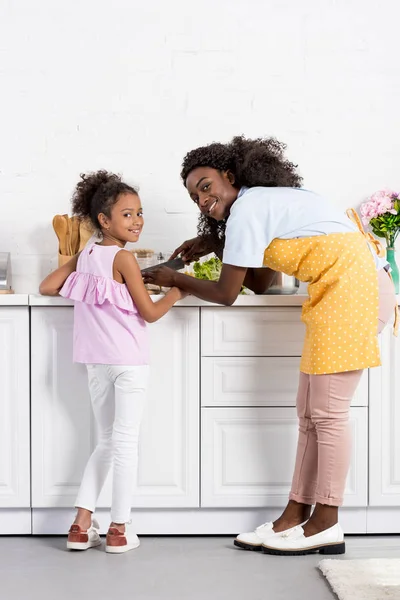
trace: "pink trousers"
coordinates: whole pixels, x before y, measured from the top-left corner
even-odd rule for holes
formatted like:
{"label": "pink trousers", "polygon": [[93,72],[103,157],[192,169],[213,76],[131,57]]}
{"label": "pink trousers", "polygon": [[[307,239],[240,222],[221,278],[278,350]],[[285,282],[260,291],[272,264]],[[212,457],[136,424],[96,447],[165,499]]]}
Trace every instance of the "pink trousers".
{"label": "pink trousers", "polygon": [[[300,373],[297,401],[297,410],[299,421],[299,433],[295,469],[289,498],[297,502],[312,505],[316,503],[334,506],[341,506],[351,457],[351,433],[349,423],[349,410],[352,398],[362,375],[362,370],[322,375],[309,375]],[[395,303],[394,287],[390,277],[384,269],[378,273],[379,287],[379,301],[378,332],[381,332],[393,314]]]}

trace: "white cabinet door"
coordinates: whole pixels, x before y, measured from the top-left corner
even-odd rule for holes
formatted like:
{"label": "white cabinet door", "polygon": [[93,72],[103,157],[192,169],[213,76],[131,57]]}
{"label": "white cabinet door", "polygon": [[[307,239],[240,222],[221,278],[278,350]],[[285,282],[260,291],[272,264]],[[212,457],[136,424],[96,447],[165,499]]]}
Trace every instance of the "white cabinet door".
{"label": "white cabinet door", "polygon": [[[148,405],[145,413],[141,431],[140,455],[137,487],[133,496],[133,507],[199,507],[199,312],[197,308],[180,308],[176,307],[160,320],[150,326],[151,348],[151,369]],[[109,506],[111,499],[111,478],[109,478],[100,498],[99,506]]]}
{"label": "white cabinet door", "polygon": [[373,506],[400,506],[400,339],[393,336],[392,327],[386,327],[380,338],[382,367],[370,369],[370,426],[369,430],[370,442],[370,476],[369,503]]}
{"label": "white cabinet door", "polygon": [[[295,459],[298,423],[295,408],[202,408],[202,460],[201,471],[202,507],[276,507],[285,505],[289,494]],[[352,408],[350,417],[353,433],[353,448],[352,465],[347,482],[345,506],[367,506],[367,408]]]}
{"label": "white cabinet door", "polygon": [[[294,357],[202,357],[201,388],[201,403],[202,407],[221,406],[268,406],[275,407],[296,405],[296,400],[299,376],[300,358]],[[368,402],[368,372],[366,369],[352,402],[352,406],[366,406]]]}
{"label": "white cabinet door", "polygon": [[262,307],[250,308],[201,308],[202,328],[202,356],[301,356],[304,338],[305,328],[301,320],[301,308],[266,308]]}
{"label": "white cabinet door", "polygon": [[[133,505],[147,507],[190,507],[199,505],[199,417],[198,413],[199,395],[198,367],[199,359],[199,317],[197,308],[174,308],[166,317],[150,327],[152,347],[152,372],[147,408],[141,433],[138,486],[133,497]],[[72,363],[72,337],[73,309],[68,307],[32,307],[32,460],[33,478],[32,497],[33,507],[68,507],[73,506],[86,462],[95,444],[94,427],[90,405],[85,366]],[[98,506],[110,506],[110,480],[107,481]]]}
{"label": "white cabinet door", "polygon": [[1,377],[0,414],[0,508],[30,507],[30,422],[29,361],[29,307],[0,307],[0,371]]}
{"label": "white cabinet door", "polygon": [[69,307],[31,307],[31,363],[32,451],[32,507],[68,507],[73,506],[84,467],[92,447],[91,412],[85,365],[72,364],[72,341],[73,309]]}

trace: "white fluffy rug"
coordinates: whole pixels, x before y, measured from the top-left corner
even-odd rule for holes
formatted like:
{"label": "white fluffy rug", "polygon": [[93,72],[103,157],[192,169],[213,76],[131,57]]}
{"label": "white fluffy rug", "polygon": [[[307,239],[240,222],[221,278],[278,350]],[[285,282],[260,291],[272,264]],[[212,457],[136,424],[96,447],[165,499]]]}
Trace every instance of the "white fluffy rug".
{"label": "white fluffy rug", "polygon": [[333,590],[337,595],[340,600],[400,600],[400,559],[381,559],[347,560],[325,559],[320,562],[319,567],[329,582]]}

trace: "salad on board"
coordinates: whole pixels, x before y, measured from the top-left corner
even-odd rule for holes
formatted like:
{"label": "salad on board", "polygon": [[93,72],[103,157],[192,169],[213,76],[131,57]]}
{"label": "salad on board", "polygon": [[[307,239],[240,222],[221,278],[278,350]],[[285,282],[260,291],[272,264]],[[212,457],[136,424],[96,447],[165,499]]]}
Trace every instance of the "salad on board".
{"label": "salad on board", "polygon": [[[199,279],[212,281],[216,281],[219,279],[222,268],[222,261],[218,257],[214,256],[202,262],[198,261],[192,264],[193,272],[188,274],[193,276]],[[240,294],[246,294],[248,289],[242,286]]]}

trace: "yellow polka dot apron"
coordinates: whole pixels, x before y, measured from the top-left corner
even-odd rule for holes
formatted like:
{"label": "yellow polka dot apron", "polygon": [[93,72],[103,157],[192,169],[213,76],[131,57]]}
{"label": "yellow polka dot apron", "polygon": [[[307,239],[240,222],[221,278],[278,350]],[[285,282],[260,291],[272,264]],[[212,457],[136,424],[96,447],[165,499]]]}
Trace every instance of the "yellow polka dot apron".
{"label": "yellow polka dot apron", "polygon": [[359,232],[341,233],[294,239],[274,239],[264,252],[264,266],[294,276],[301,281],[308,283],[308,298],[303,304],[302,319],[306,327],[306,332],[300,368],[305,374],[325,374],[363,369],[381,365],[378,341],[378,308],[379,302],[377,269],[364,232]]}

